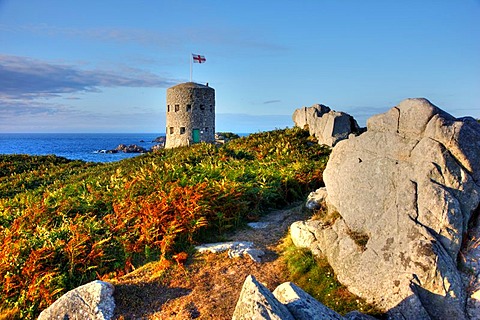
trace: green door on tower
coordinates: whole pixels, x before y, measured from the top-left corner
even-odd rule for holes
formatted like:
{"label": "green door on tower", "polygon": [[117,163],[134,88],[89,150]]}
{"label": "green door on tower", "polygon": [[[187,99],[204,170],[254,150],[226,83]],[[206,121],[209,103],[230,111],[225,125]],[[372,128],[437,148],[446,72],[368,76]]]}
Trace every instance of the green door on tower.
{"label": "green door on tower", "polygon": [[193,129],[192,134],[193,143],[199,143],[200,141],[200,130],[198,129]]}

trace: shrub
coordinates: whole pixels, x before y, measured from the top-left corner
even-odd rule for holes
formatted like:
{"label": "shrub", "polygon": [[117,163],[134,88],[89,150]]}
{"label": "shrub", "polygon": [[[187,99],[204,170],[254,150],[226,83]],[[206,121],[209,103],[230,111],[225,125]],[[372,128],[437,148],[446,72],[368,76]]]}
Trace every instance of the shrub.
{"label": "shrub", "polygon": [[7,310],[18,310],[18,317],[30,319],[66,291],[97,278],[105,278],[121,275],[146,262],[160,259],[164,261],[181,252],[188,252],[197,241],[217,238],[267,209],[303,199],[307,193],[323,184],[322,175],[329,151],[316,144],[307,143],[308,133],[299,129],[286,129],[252,135],[234,140],[221,146],[201,143],[187,148],[163,150],[114,163],[92,164],[53,157],[4,156],[0,157],[0,241],[5,244],[0,253],[0,277],[5,280],[0,283],[0,308]]}

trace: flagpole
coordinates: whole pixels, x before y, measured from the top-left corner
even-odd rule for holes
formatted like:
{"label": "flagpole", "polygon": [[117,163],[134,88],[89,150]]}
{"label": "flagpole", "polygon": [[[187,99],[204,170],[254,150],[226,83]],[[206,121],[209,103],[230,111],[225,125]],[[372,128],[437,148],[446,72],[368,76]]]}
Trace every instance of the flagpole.
{"label": "flagpole", "polygon": [[191,53],[189,57],[190,65],[190,82],[192,82],[192,57]]}

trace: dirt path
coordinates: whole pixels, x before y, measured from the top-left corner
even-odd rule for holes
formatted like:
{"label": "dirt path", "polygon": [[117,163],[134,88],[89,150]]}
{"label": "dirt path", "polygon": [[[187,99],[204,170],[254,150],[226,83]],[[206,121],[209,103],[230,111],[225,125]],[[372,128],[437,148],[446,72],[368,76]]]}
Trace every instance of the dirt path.
{"label": "dirt path", "polygon": [[301,204],[297,204],[294,208],[273,211],[261,218],[260,222],[265,222],[267,227],[260,229],[247,229],[239,231],[229,237],[228,241],[250,241],[254,243],[255,248],[263,250],[266,254],[262,258],[262,263],[256,263],[248,258],[240,258],[230,259],[226,253],[216,254],[196,254],[192,262],[187,265],[183,270],[179,268],[163,279],[154,281],[148,281],[154,271],[154,266],[141,268],[116,283],[115,301],[117,305],[115,319],[231,319],[239,295],[245,278],[251,273],[271,290],[287,280],[284,262],[278,254],[277,246],[291,224],[295,221],[305,219]]}

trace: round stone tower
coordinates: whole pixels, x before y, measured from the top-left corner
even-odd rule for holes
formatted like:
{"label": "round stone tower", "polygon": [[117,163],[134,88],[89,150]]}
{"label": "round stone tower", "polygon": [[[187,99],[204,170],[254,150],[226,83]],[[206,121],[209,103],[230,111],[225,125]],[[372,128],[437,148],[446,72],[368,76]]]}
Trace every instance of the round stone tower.
{"label": "round stone tower", "polygon": [[166,98],[167,102],[166,123],[166,139],[165,148],[172,148],[182,146],[188,146],[195,143],[204,142],[215,142],[215,90],[207,85],[203,85],[192,82],[187,82],[168,88]]}

